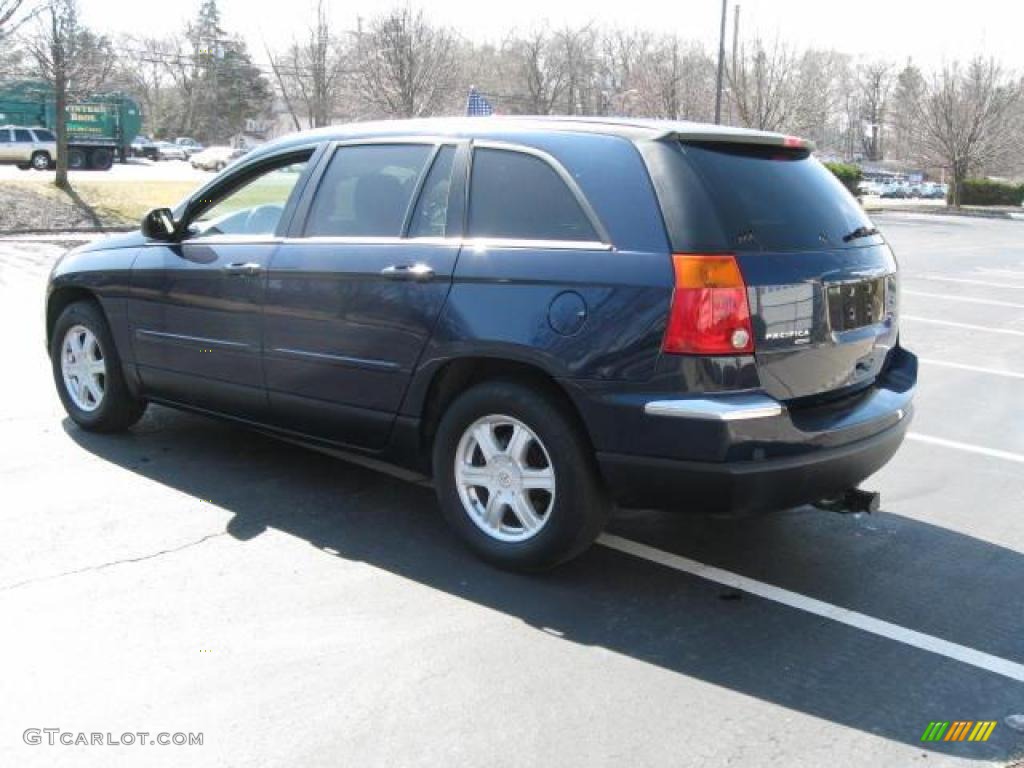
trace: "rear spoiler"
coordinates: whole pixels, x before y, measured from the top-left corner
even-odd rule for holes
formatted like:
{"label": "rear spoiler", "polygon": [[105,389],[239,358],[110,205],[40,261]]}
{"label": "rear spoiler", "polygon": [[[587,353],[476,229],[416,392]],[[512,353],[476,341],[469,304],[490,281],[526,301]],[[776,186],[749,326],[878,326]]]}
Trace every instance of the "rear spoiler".
{"label": "rear spoiler", "polygon": [[771,146],[805,150],[809,152],[814,151],[816,147],[812,141],[799,137],[773,133],[761,132],[747,132],[740,130],[727,130],[689,131],[667,131],[656,138],[660,140],[674,140],[682,142],[703,142],[730,143],[750,145]]}

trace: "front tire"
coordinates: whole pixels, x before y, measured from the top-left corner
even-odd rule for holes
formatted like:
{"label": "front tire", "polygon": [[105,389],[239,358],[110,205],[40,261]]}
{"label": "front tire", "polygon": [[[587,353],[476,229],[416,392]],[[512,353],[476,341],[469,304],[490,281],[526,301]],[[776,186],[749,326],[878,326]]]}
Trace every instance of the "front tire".
{"label": "front tire", "polygon": [[45,171],[49,169],[51,165],[51,158],[47,152],[36,152],[31,159],[31,167],[38,171]]}
{"label": "front tire", "polygon": [[551,568],[580,554],[596,539],[605,524],[611,506],[601,483],[591,449],[584,435],[559,400],[523,383],[495,381],[478,384],[458,398],[444,414],[435,437],[433,452],[433,475],[441,509],[449,525],[478,556],[496,566],[510,570],[533,571]]}
{"label": "front tire", "polygon": [[137,422],[145,412],[146,404],[133,396],[127,386],[120,360],[107,323],[99,307],[91,301],[80,301],[71,304],[62,312],[53,329],[50,352],[53,374],[58,393],[67,413],[76,424],[89,431],[104,432],[124,431]]}
{"label": "front tire", "polygon": [[68,168],[72,170],[81,170],[87,167],[87,158],[86,154],[82,149],[73,148],[68,150],[67,161]]}

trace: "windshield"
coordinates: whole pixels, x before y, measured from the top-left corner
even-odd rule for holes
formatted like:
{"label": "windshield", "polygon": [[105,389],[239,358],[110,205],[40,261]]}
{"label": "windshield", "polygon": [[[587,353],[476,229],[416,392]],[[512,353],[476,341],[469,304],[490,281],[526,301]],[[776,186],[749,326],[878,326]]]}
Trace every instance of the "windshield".
{"label": "windshield", "polygon": [[740,251],[768,250],[772,251],[805,250],[863,245],[871,237],[872,225],[856,200],[826,168],[804,150],[725,143],[685,143],[683,147],[684,154],[701,178],[720,216],[731,248]]}

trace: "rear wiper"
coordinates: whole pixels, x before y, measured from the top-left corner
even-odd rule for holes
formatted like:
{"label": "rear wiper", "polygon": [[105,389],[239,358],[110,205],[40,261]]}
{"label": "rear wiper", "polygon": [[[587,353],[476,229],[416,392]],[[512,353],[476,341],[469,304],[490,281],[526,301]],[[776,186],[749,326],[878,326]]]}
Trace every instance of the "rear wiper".
{"label": "rear wiper", "polygon": [[842,237],[843,242],[849,242],[854,240],[879,234],[879,230],[874,227],[860,226]]}

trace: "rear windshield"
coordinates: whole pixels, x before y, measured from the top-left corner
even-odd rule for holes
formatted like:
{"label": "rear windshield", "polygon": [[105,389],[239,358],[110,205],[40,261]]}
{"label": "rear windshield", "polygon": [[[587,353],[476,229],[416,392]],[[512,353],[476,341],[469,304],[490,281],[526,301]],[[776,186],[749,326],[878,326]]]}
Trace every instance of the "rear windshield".
{"label": "rear windshield", "polygon": [[701,178],[718,214],[730,248],[741,251],[758,250],[803,250],[863,245],[871,239],[851,235],[872,225],[855,199],[831,172],[804,150],[722,143],[685,143],[683,153]]}

